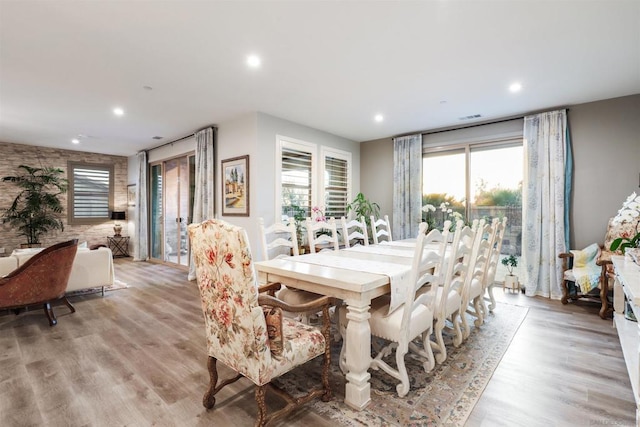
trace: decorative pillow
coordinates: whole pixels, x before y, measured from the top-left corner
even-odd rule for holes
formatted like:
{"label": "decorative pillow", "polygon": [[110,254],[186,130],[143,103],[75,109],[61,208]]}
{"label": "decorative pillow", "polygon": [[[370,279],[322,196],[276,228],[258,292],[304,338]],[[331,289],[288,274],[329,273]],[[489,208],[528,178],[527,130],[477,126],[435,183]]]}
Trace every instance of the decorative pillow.
{"label": "decorative pillow", "polygon": [[272,357],[277,359],[281,357],[283,352],[283,317],[281,308],[276,307],[262,306],[267,328],[267,332],[269,340],[269,345]]}

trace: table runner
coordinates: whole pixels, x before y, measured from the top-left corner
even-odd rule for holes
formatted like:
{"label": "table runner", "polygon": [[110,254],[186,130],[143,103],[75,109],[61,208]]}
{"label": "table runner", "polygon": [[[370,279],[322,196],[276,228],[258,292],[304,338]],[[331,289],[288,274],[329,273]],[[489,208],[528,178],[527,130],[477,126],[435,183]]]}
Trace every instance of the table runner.
{"label": "table runner", "polygon": [[409,247],[415,247],[416,242],[415,239],[404,239],[406,240],[398,241],[392,241],[390,242],[384,241],[378,244],[380,245],[388,246]]}
{"label": "table runner", "polygon": [[[371,260],[366,260],[337,256],[335,254],[323,253],[317,253],[288,258],[291,261],[312,264],[361,272],[385,275],[389,277],[391,288],[391,295],[388,315],[404,303],[407,289],[409,288],[409,280],[412,266]],[[340,251],[345,253],[345,250]]]}
{"label": "table runner", "polygon": [[383,245],[377,244],[379,245],[359,246],[355,246],[343,250],[346,251],[369,253],[396,256],[410,258],[414,257],[415,247],[415,243],[413,247],[405,246],[397,246]]}

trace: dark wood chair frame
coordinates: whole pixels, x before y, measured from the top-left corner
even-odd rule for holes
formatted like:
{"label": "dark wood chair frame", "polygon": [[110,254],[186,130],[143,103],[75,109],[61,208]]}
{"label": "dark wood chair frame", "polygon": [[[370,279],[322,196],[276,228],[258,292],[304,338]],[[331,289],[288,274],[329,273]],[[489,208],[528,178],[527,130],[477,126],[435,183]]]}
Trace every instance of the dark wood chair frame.
{"label": "dark wood chair frame", "polygon": [[[603,259],[599,257],[596,263],[601,267],[600,284],[600,290],[599,294],[581,293],[579,287],[574,285],[576,292],[575,294],[570,294],[569,289],[569,283],[573,281],[562,279],[562,290],[563,294],[561,300],[562,304],[566,305],[570,300],[574,301],[582,299],[602,304],[598,315],[603,319],[607,319],[611,317],[613,312],[613,308],[609,306],[608,298],[609,286],[609,281],[610,275],[608,271],[608,266],[613,264],[610,260]],[[558,255],[562,259],[563,273],[573,267],[573,254],[570,252]]]}

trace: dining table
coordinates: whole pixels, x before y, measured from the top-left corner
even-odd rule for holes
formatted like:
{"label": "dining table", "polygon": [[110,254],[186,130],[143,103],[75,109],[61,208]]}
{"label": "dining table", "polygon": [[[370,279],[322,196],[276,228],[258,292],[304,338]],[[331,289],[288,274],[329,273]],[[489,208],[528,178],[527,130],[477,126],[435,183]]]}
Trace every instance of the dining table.
{"label": "dining table", "polygon": [[255,266],[260,284],[278,282],[288,287],[312,292],[341,300],[346,304],[348,322],[345,337],[345,359],[344,363],[346,380],[345,391],[345,403],[352,408],[359,410],[365,409],[371,400],[369,365],[371,361],[371,332],[369,324],[371,299],[387,294],[391,294],[392,304],[402,303],[403,299],[401,293],[410,274],[415,246],[415,238],[404,241],[390,242],[383,244],[355,247],[256,262]]}

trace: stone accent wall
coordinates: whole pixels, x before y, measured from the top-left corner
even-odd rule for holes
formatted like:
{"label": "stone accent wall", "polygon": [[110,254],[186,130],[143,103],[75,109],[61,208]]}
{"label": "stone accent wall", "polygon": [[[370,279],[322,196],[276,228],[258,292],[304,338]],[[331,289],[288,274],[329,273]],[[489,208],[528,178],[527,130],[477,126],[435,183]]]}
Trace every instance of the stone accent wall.
{"label": "stone accent wall", "polygon": [[[128,157],[100,154],[0,142],[0,177],[16,175],[18,166],[23,164],[32,167],[55,167],[60,168],[67,172],[67,162],[71,161],[101,164],[114,164],[114,205],[113,210],[127,211]],[[81,242],[87,241],[89,245],[98,244],[107,244],[107,236],[113,235],[113,221],[109,220],[102,224],[92,225],[68,225],[67,218],[67,193],[61,197],[65,210],[62,215],[64,226],[64,231],[57,230],[49,233],[42,238],[42,246],[48,246],[60,242],[76,238]],[[6,254],[10,254],[14,249],[19,248],[22,243],[26,243],[26,238],[20,235],[8,224],[0,224],[0,247],[4,247]],[[13,184],[0,182],[0,213],[8,208],[17,194],[17,189]],[[127,230],[127,224],[123,223],[123,232]]]}

